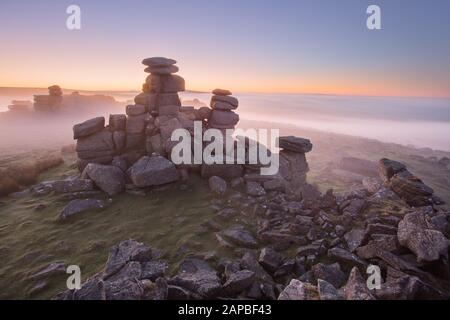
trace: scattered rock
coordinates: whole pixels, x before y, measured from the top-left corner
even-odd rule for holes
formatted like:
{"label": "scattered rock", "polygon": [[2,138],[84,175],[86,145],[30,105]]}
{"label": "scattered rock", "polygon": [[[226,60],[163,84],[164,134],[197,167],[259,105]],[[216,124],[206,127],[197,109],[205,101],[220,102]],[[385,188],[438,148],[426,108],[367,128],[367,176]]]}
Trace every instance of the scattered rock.
{"label": "scattered rock", "polygon": [[222,195],[226,193],[227,189],[227,182],[223,179],[219,177],[215,176],[209,178],[209,186],[211,190],[212,191],[217,194],[220,195]]}
{"label": "scattered rock", "polygon": [[63,210],[60,214],[60,219],[64,220],[70,217],[86,212],[95,210],[97,211],[102,210],[106,208],[105,202],[101,200],[91,199],[77,199],[71,201]]}
{"label": "scattered rock", "polygon": [[308,283],[302,282],[296,279],[292,279],[288,286],[279,294],[278,300],[319,300],[319,295],[316,287]]}
{"label": "scattered rock", "polygon": [[255,278],[255,272],[248,270],[241,270],[231,274],[228,278],[223,287],[226,293],[230,295],[234,295],[240,293],[249,287],[253,282]]}

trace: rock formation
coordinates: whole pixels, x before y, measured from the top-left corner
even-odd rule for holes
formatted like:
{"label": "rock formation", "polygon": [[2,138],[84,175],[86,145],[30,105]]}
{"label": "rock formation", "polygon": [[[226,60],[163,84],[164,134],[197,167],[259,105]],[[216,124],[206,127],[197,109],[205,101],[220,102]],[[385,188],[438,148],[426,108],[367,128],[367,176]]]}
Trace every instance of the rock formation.
{"label": "rock formation", "polygon": [[406,166],[402,163],[384,158],[379,161],[379,168],[380,176],[385,183],[400,197],[406,201],[410,205],[416,207],[431,205],[436,202],[442,202],[433,195],[434,191],[417,177],[407,170]]}
{"label": "rock formation", "polygon": [[48,87],[49,93],[48,95],[34,95],[34,110],[41,112],[51,112],[55,111],[60,110],[63,99],[63,93],[61,89],[57,84],[52,86]]}
{"label": "rock formation", "polygon": [[[172,132],[177,129],[185,129],[193,138],[194,134],[194,121],[201,121],[203,129],[218,129],[224,135],[238,125],[239,115],[234,111],[238,108],[239,102],[228,89],[213,89],[210,107],[200,107],[182,106],[177,92],[185,91],[185,80],[177,74],[178,70],[175,60],[161,57],[146,58],[142,62],[146,67],[144,71],[150,73],[143,85],[142,92],[135,97],[135,104],[126,106],[126,114],[118,114],[110,115],[108,125],[103,117],[90,119],[73,127],[74,138],[77,142],[76,150],[79,158],[78,164],[81,172],[89,163],[113,166],[120,162],[121,168],[138,188],[145,188],[188,178],[190,172],[199,172],[203,178],[218,177],[229,180],[245,176],[248,192],[261,195],[268,191],[279,190],[302,196],[301,192],[306,184],[306,174],[308,170],[305,154],[313,148],[309,140],[295,137],[281,137],[279,141],[281,149],[280,156],[280,171],[277,175],[263,177],[256,172],[262,165],[249,163],[247,155],[245,164],[185,164],[176,166],[170,162],[171,151],[177,142],[171,141]],[[246,138],[246,151],[248,154],[250,141]],[[232,149],[236,152],[236,140]],[[267,149],[264,145],[258,147]]]}

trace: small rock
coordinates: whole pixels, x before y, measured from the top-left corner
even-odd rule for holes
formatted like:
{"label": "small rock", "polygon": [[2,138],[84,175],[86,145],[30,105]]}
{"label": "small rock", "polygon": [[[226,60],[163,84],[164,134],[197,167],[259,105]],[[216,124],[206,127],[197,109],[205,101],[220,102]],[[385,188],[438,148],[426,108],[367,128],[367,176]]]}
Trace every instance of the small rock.
{"label": "small rock", "polygon": [[215,176],[209,178],[209,186],[211,190],[215,193],[219,195],[222,195],[226,193],[227,189],[227,182],[223,179],[219,177]]}
{"label": "small rock", "polygon": [[255,272],[248,270],[240,270],[230,275],[224,285],[224,289],[227,294],[231,295],[235,295],[240,293],[249,287],[253,282],[255,278]]}
{"label": "small rock", "polygon": [[60,219],[64,220],[72,216],[89,211],[96,210],[102,210],[106,208],[105,202],[101,200],[91,199],[77,199],[71,201],[63,210],[60,215]]}

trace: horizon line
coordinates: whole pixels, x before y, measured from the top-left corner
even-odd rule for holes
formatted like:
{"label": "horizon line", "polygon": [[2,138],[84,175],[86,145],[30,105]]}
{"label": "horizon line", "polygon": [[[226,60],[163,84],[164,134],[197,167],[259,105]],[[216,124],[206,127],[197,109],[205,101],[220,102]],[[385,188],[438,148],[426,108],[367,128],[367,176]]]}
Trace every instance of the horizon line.
{"label": "horizon line", "polygon": [[[272,91],[233,91],[232,89],[233,95],[238,94],[273,94],[296,95],[311,95],[334,96],[343,96],[366,97],[375,97],[383,98],[381,97],[392,98],[413,98],[436,99],[450,99],[450,96],[436,96],[414,95],[406,95],[398,94],[400,95],[379,94],[349,93],[332,93],[310,92],[304,92],[300,91],[296,92]],[[84,89],[62,88],[64,90],[75,92],[79,91],[90,92],[109,92],[113,93],[126,92],[134,92],[138,93],[142,90],[132,89]],[[49,87],[41,87],[37,86],[29,87],[5,86],[0,86],[0,89],[38,89],[45,90]],[[186,89],[184,92],[200,93],[205,94],[211,93],[211,91],[198,90],[194,90]]]}

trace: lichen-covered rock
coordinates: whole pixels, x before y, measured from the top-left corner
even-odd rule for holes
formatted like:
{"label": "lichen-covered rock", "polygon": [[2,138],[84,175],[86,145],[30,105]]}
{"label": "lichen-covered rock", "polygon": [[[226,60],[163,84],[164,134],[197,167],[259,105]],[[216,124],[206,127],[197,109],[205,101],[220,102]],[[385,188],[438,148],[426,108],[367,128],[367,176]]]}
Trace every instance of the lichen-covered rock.
{"label": "lichen-covered rock", "polygon": [[448,252],[449,240],[439,231],[435,229],[434,225],[431,222],[422,212],[413,212],[406,215],[405,216],[398,226],[398,234],[397,232],[398,239],[401,245],[406,247],[412,251],[416,256],[419,262],[424,261],[430,262],[438,260],[441,257],[448,257]]}
{"label": "lichen-covered rock", "polygon": [[351,272],[346,285],[344,289],[345,298],[348,300],[376,300],[372,294],[369,290],[366,283],[357,267],[354,267]]}
{"label": "lichen-covered rock", "polygon": [[318,300],[319,298],[318,292],[316,287],[308,283],[306,283],[296,279],[292,279],[288,286],[279,294],[278,300]]}

